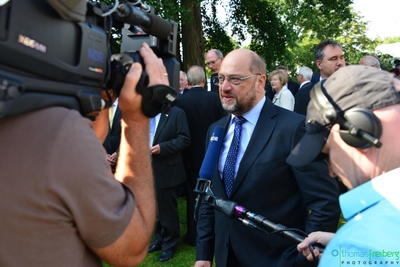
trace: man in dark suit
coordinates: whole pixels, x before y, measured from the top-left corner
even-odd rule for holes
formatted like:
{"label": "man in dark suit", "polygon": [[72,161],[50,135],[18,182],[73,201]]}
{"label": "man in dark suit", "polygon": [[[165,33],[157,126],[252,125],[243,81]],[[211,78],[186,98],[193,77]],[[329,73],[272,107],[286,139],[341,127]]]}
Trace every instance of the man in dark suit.
{"label": "man in dark suit", "polygon": [[[329,177],[327,161],[317,161],[301,168],[292,167],[286,163],[286,158],[305,132],[304,116],[276,106],[264,96],[266,65],[258,55],[248,49],[239,49],[231,52],[225,57],[219,73],[220,83],[220,96],[223,107],[231,114],[210,126],[208,133],[208,138],[217,126],[225,127],[226,133],[220,152],[215,174],[212,180],[212,190],[217,198],[228,199],[255,213],[266,217],[270,221],[301,230],[307,233],[317,230],[329,229],[336,231],[340,213],[338,205],[338,188],[334,180]],[[296,251],[296,245],[292,240],[283,238],[281,234],[269,234],[246,226],[236,220],[231,219],[214,209],[207,203],[203,202],[199,214],[195,267],[209,267],[215,255],[216,267],[235,267],[272,266],[276,267],[299,266],[316,266],[317,263],[304,260],[304,256]],[[237,133],[241,133],[236,163],[232,165],[230,148],[232,140],[238,140]],[[242,130],[237,130],[235,120],[239,118],[243,122]],[[234,175],[233,185],[228,183]],[[224,170],[229,168],[230,172]]]}
{"label": "man in dark suit", "polygon": [[340,68],[346,66],[344,55],[341,44],[335,40],[327,39],[322,41],[315,47],[314,52],[314,56],[315,62],[317,66],[320,71],[320,76],[319,80],[327,79],[336,71]]}
{"label": "man in dark suit", "polygon": [[182,94],[186,93],[189,90],[188,85],[187,79],[187,75],[184,71],[180,71],[180,78],[179,93]]}
{"label": "man in dark suit", "polygon": [[196,222],[194,219],[194,210],[195,200],[197,196],[193,191],[196,185],[197,180],[206,150],[206,138],[208,127],[214,122],[227,115],[222,107],[217,93],[213,92],[209,92],[204,89],[206,79],[204,69],[199,66],[193,66],[187,71],[188,81],[192,86],[188,92],[180,96],[177,106],[184,110],[188,121],[191,139],[191,144],[184,150],[182,154],[185,165],[187,186],[187,222],[188,230],[183,240],[192,246],[196,246]]}
{"label": "man in dark suit", "polygon": [[210,83],[210,91],[217,93],[219,93],[219,88],[217,84],[213,83],[213,81],[218,75],[221,63],[223,60],[223,54],[220,50],[216,49],[210,49],[206,54],[206,64],[208,68],[212,71],[212,74],[210,78],[211,82]]}
{"label": "man in dark suit", "polygon": [[184,165],[180,152],[190,144],[190,135],[188,126],[186,116],[183,110],[177,107],[172,107],[166,114],[162,113],[153,118],[155,127],[154,137],[149,137],[152,144],[150,148],[150,152],[152,156],[152,164],[155,181],[158,211],[158,215],[153,242],[149,249],[150,252],[162,250],[159,261],[164,262],[170,260],[176,250],[180,235],[180,229],[177,200],[177,186],[186,180]]}
{"label": "man in dark suit", "polygon": [[[277,70],[278,69],[283,70],[286,74],[288,78],[288,82],[287,82],[286,86],[293,95],[295,97],[299,89],[299,84],[295,82],[290,81],[289,79],[289,75],[288,68],[285,66],[278,66]],[[265,94],[270,100],[272,100],[276,92],[273,90],[270,83],[268,83]]]}
{"label": "man in dark suit", "polygon": [[320,82],[321,78],[321,77],[320,73],[313,75],[310,81],[311,81],[312,84],[316,84],[316,83]]}
{"label": "man in dark suit", "polygon": [[297,74],[298,84],[300,85],[299,90],[296,95],[295,98],[294,112],[301,114],[305,116],[307,111],[307,107],[310,100],[310,92],[313,87],[313,85],[310,81],[311,78],[313,74],[312,70],[308,67],[304,66],[299,69],[299,70]]}
{"label": "man in dark suit", "polygon": [[[330,39],[325,39],[316,46],[314,50],[314,56],[315,62],[320,71],[320,76],[318,82],[319,82],[328,78],[335,72],[342,67],[346,66],[344,55],[341,44],[338,41]],[[342,183],[338,177],[335,177],[339,187],[340,192],[343,193],[347,191],[346,186]]]}
{"label": "man in dark suit", "polygon": [[112,98],[113,102],[114,101],[112,105],[109,109],[109,129],[108,134],[103,144],[103,145],[107,152],[107,160],[111,167],[113,174],[115,171],[116,165],[118,157],[118,152],[120,143],[121,135],[121,119],[122,115],[120,110],[118,107],[118,99],[113,93]]}

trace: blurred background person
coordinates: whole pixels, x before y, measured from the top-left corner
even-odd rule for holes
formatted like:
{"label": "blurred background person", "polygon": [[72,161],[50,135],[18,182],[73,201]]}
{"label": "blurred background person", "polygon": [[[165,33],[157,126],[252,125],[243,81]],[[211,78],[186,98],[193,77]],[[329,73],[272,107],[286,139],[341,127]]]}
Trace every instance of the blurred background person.
{"label": "blurred background person", "polygon": [[108,133],[105,140],[104,139],[103,145],[106,150],[107,154],[107,161],[109,162],[111,169],[113,173],[115,172],[118,156],[118,152],[120,143],[121,135],[121,121],[122,115],[120,110],[118,106],[118,99],[112,90],[109,90],[109,95],[114,104],[109,108],[108,112],[109,124],[109,128]]}
{"label": "blurred background person", "polygon": [[[289,71],[287,67],[282,65],[277,67],[277,70],[281,70],[286,74],[287,78],[287,82],[285,85],[293,95],[294,97],[297,93],[299,88],[299,84],[295,82],[290,81]],[[266,91],[266,95],[271,101],[276,93],[272,88],[270,82],[267,86]]]}
{"label": "blurred background person", "polygon": [[360,65],[363,65],[373,67],[381,70],[380,63],[379,59],[373,56],[369,55],[367,56],[366,56],[360,60]]}
{"label": "blurred background person", "polygon": [[165,262],[172,258],[177,248],[178,242],[180,238],[180,228],[177,199],[177,186],[186,180],[185,169],[181,154],[181,151],[190,144],[190,135],[185,112],[181,109],[177,107],[173,107],[166,113],[160,113],[155,117],[150,119],[150,151],[152,159],[152,164],[155,180],[155,184],[157,200],[157,219],[153,242],[149,248],[149,252],[163,250],[158,261]]}
{"label": "blurred background person", "polygon": [[210,69],[213,74],[211,76],[210,81],[211,79],[210,86],[210,91],[214,92],[219,93],[219,86],[216,84],[212,82],[218,75],[219,69],[224,57],[223,58],[223,54],[220,50],[216,49],[210,49],[206,54],[206,66]]}
{"label": "blurred background person", "polygon": [[271,86],[271,87],[276,93],[273,98],[272,101],[274,104],[283,108],[293,111],[294,107],[295,101],[293,94],[287,89],[286,84],[288,80],[287,76],[285,72],[279,69],[274,71],[273,71],[269,74],[269,78]]}
{"label": "blurred background person", "polygon": [[400,69],[396,68],[392,68],[389,72],[393,74],[394,77],[399,78],[400,78]]}
{"label": "blurred background person", "polygon": [[195,65],[189,68],[187,73],[188,77],[188,83],[193,86],[188,92],[180,96],[177,106],[184,110],[187,118],[191,139],[191,143],[187,148],[183,150],[182,154],[185,166],[187,193],[186,199],[187,205],[187,233],[182,237],[183,241],[192,246],[196,246],[196,235],[197,237],[196,227],[197,223],[194,219],[194,212],[195,200],[197,196],[193,191],[199,177],[199,173],[206,151],[206,138],[208,127],[214,122],[227,115],[222,107],[218,93],[207,91],[204,87],[206,80],[205,72],[203,68]]}
{"label": "blurred background person", "polygon": [[313,73],[313,71],[308,67],[304,66],[299,69],[297,76],[298,82],[300,86],[295,98],[294,112],[304,115],[306,115],[307,109],[308,104],[310,100],[310,92],[313,87],[313,85],[310,80],[311,80]]}
{"label": "blurred background person", "polygon": [[184,94],[185,93],[189,90],[187,78],[187,74],[183,71],[180,71],[180,83],[179,90],[180,94]]}
{"label": "blurred background person", "polygon": [[329,39],[325,39],[316,46],[314,50],[314,56],[315,62],[317,66],[320,71],[319,77],[315,75],[314,76],[311,81],[313,84],[329,77],[336,71],[340,68],[346,66],[344,55],[341,44],[335,40]]}

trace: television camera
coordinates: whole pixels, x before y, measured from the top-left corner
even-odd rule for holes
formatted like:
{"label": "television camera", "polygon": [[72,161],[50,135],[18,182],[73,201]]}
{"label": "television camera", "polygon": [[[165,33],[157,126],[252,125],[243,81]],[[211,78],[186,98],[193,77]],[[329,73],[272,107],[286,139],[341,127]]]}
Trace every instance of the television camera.
{"label": "television camera", "polygon": [[[0,4],[0,118],[16,115],[51,106],[62,106],[77,110],[84,116],[92,118],[103,108],[111,104],[101,99],[101,90],[112,89],[118,96],[126,74],[133,62],[143,63],[138,51],[143,42],[147,42],[157,56],[162,59],[166,68],[171,86],[162,85],[148,86],[148,78],[143,65],[143,73],[136,89],[143,97],[142,109],[145,115],[152,117],[161,112],[165,112],[176,103],[178,97],[179,79],[179,62],[175,59],[177,32],[177,23],[155,15],[153,9],[139,0],[132,0],[119,3],[117,0],[113,7],[97,1],[75,0],[2,0]],[[110,40],[116,28],[121,29],[122,39],[120,48],[121,53],[111,54]]]}

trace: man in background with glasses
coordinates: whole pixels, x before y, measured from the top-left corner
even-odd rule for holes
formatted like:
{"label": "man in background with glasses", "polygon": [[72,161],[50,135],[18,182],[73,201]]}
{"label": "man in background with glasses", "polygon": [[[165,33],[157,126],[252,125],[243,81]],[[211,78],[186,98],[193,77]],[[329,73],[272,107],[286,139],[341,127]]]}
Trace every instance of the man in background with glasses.
{"label": "man in background with glasses", "polygon": [[[216,197],[232,201],[255,213],[266,217],[269,221],[308,233],[320,229],[336,230],[339,218],[338,189],[336,182],[329,178],[327,161],[315,161],[299,169],[286,164],[286,159],[297,142],[305,133],[304,116],[276,106],[266,97],[264,91],[266,80],[266,64],[255,52],[245,49],[238,49],[229,53],[222,63],[218,75],[214,80],[219,86],[221,103],[229,115],[214,123],[209,127],[207,143],[216,126],[224,127],[226,133],[223,139],[212,183],[212,190]],[[297,251],[295,243],[280,233],[272,234],[243,225],[238,220],[234,220],[215,210],[207,203],[203,202],[200,209],[197,225],[196,267],[211,267],[214,255],[217,267],[238,267],[267,266],[281,267],[294,266],[316,266],[316,262],[308,262],[302,254]]]}
{"label": "man in background with glasses", "polygon": [[214,73],[211,76],[211,81],[210,85],[211,87],[211,91],[214,92],[219,93],[219,88],[218,84],[213,83],[213,79],[218,76],[218,74],[221,64],[223,60],[223,54],[220,50],[216,49],[212,49],[207,52],[206,57],[206,63],[207,67]]}
{"label": "man in background with glasses", "polygon": [[206,140],[207,130],[212,123],[226,116],[226,112],[221,105],[218,94],[208,91],[204,88],[206,81],[206,76],[203,67],[196,65],[190,67],[187,73],[188,82],[192,88],[186,93],[180,96],[177,106],[184,110],[186,115],[190,133],[191,144],[182,151],[182,155],[185,167],[186,175],[186,182],[187,194],[186,198],[187,204],[187,233],[183,236],[182,240],[191,246],[196,246],[196,228],[197,223],[194,218],[196,199],[197,195],[194,191],[199,174],[205,154]]}

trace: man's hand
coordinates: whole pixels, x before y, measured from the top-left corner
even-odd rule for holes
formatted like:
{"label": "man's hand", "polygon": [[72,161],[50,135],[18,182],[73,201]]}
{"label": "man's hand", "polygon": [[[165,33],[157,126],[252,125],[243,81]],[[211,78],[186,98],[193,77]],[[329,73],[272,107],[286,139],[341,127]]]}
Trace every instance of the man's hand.
{"label": "man's hand", "polygon": [[114,153],[110,155],[111,154],[107,154],[107,159],[108,163],[112,166],[115,166],[118,158],[118,156],[117,152],[114,152]]}
{"label": "man's hand", "polygon": [[[324,246],[328,246],[327,245],[334,236],[336,234],[328,232],[323,232],[317,231],[319,232],[314,232],[310,234],[307,238],[305,238],[303,242],[299,243],[297,247],[298,251],[302,253],[307,259],[307,260],[312,261],[314,260],[312,255],[308,247],[310,243],[315,242],[316,242]],[[313,251],[315,256],[319,259],[322,257],[323,253],[319,253],[321,252],[317,249],[314,249]]]}
{"label": "man's hand", "polygon": [[151,154],[158,155],[161,153],[160,149],[160,145],[158,144],[150,148],[150,150]]}
{"label": "man's hand", "polygon": [[[141,108],[142,104],[142,97],[136,90],[136,86],[140,78],[140,75],[142,71],[142,66],[138,63],[133,63],[127,75],[119,97],[119,106],[121,110],[123,118],[126,120],[149,120],[143,113]],[[140,53],[143,59],[145,65],[145,69],[149,77],[149,82],[148,86],[159,84],[169,85],[169,82],[165,66],[163,64],[161,59],[157,57],[147,43],[144,43],[140,49]]]}
{"label": "man's hand", "polygon": [[193,266],[196,267],[211,267],[212,263],[211,261],[205,261],[199,260],[201,261],[196,261],[195,265]]}

